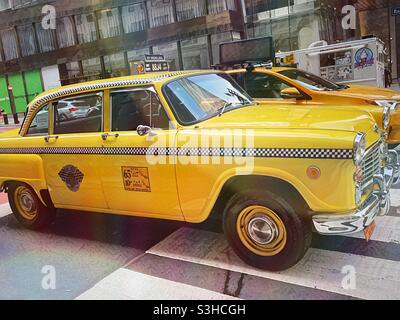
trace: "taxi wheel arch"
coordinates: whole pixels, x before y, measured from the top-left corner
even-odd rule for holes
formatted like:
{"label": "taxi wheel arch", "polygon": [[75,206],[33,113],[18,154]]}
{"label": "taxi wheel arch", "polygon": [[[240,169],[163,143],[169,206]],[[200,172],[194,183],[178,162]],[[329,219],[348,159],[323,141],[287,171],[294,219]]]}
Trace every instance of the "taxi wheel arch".
{"label": "taxi wheel arch", "polygon": [[242,190],[251,189],[256,189],[271,190],[285,197],[290,198],[291,205],[295,208],[297,213],[306,219],[311,219],[311,215],[307,213],[311,212],[311,210],[302,196],[294,186],[286,181],[274,177],[255,175],[250,175],[248,176],[236,176],[229,179],[224,185],[211,212],[210,216],[215,219],[221,219],[227,202],[233,195]]}
{"label": "taxi wheel arch", "polygon": [[5,184],[8,195],[9,204],[17,220],[26,228],[33,230],[38,230],[47,226],[55,219],[56,211],[52,205],[46,206],[38,196],[34,189],[29,185],[22,182],[10,181]]}
{"label": "taxi wheel arch", "polygon": [[[275,271],[283,270],[294,266],[304,255],[311,243],[312,237],[312,227],[311,220],[307,216],[297,211],[299,207],[294,206],[293,203],[289,203],[276,189],[271,189],[254,188],[244,189],[232,195],[226,204],[223,215],[223,228],[229,242],[238,256],[247,263],[257,268]],[[250,229],[246,223],[252,223],[257,220],[264,219],[264,216],[266,221],[270,221],[275,226],[277,233],[275,240],[268,243],[256,243],[251,237],[247,231]]]}

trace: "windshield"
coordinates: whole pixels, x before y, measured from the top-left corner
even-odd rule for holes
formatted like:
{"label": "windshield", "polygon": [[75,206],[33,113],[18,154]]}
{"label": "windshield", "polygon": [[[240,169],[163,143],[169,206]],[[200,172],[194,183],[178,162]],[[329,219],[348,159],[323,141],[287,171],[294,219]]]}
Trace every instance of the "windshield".
{"label": "windshield", "polygon": [[293,69],[288,70],[284,70],[279,72],[281,74],[293,80],[295,80],[300,84],[312,90],[317,91],[325,91],[340,90],[345,88],[345,87],[322,78],[316,75],[301,70]]}
{"label": "windshield", "polygon": [[186,77],[175,80],[164,86],[164,91],[179,122],[186,124],[191,124],[199,122],[214,116],[220,115],[233,109],[254,104],[252,99],[229,75],[222,73],[215,73],[213,74],[204,74]]}

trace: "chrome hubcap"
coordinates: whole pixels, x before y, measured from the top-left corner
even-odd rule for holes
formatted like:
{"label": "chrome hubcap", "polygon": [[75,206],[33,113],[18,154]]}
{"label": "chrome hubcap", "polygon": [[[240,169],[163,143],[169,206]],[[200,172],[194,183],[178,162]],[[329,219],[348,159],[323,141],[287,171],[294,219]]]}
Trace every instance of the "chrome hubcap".
{"label": "chrome hubcap", "polygon": [[256,215],[249,221],[248,226],[248,233],[251,240],[258,244],[263,245],[267,245],[271,243],[277,239],[279,233],[278,228],[274,221],[268,217],[264,215]]}
{"label": "chrome hubcap", "polygon": [[23,192],[20,196],[20,203],[23,210],[30,213],[35,211],[35,202],[32,196],[29,192]]}

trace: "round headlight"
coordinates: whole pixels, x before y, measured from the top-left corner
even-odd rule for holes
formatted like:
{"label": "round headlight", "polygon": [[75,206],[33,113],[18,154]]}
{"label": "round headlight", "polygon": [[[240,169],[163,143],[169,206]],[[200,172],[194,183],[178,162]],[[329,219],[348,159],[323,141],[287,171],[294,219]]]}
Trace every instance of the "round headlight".
{"label": "round headlight", "polygon": [[357,133],[357,134],[354,141],[354,149],[353,147],[354,155],[354,162],[356,165],[357,166],[361,165],[366,151],[366,137],[364,133]]}
{"label": "round headlight", "polygon": [[390,118],[391,116],[390,111],[390,107],[384,107],[383,116],[383,123],[382,125],[384,130],[387,130],[389,128],[390,122]]}

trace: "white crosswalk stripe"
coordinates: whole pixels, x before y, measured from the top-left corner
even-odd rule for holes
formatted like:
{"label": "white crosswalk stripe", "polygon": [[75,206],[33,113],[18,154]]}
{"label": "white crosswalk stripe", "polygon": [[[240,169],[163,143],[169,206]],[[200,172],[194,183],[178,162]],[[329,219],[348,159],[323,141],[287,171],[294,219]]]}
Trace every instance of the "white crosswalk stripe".
{"label": "white crosswalk stripe", "polygon": [[[151,249],[146,252],[156,255],[205,265],[284,282],[351,296],[364,299],[400,299],[400,263],[393,261],[369,257],[311,248],[299,264],[288,270],[278,273],[263,271],[250,267],[244,263],[235,255],[222,234],[187,228],[181,228]],[[343,289],[342,282],[345,276],[342,272],[344,266],[352,266],[356,272],[356,289]]]}
{"label": "white crosswalk stripe", "polygon": [[0,218],[3,217],[4,217],[12,213],[10,208],[9,203],[5,203],[5,204],[0,205]]}
{"label": "white crosswalk stripe", "polygon": [[121,268],[108,276],[77,298],[79,300],[140,300],[220,300],[232,300],[236,298],[229,296],[201,288],[188,285],[147,275],[129,270],[124,268]]}
{"label": "white crosswalk stripe", "polygon": [[391,202],[391,206],[394,207],[400,207],[400,189],[391,189],[390,192]]}
{"label": "white crosswalk stripe", "polygon": [[[322,244],[318,242],[314,243],[315,248],[310,248],[304,258],[294,267],[286,271],[275,273],[252,268],[239,259],[230,247],[223,234],[187,227],[179,229],[145,252],[145,256],[157,259],[164,258],[166,265],[170,263],[191,263],[204,268],[216,268],[254,277],[276,281],[286,285],[292,285],[314,291],[319,290],[340,295],[363,299],[400,299],[400,263],[397,252],[400,254],[400,215],[377,217],[377,227],[371,239],[372,244],[364,244],[357,239],[364,239],[363,233],[344,235],[337,242],[332,238],[333,247],[330,243],[326,244],[327,238],[321,238]],[[151,274],[144,268],[139,272],[126,266],[110,274],[76,299],[149,299],[170,300],[193,299],[234,299],[230,292],[205,289],[202,282],[192,285],[180,282],[169,274],[168,279],[161,269]],[[347,266],[354,269],[356,277],[355,288],[347,289],[342,286],[346,276],[343,268]],[[400,209],[400,189],[391,189],[392,209]],[[0,205],[0,218],[12,214],[8,203]],[[350,248],[346,245],[352,246],[355,241],[359,244]],[[207,281],[207,274],[204,274],[204,281]]]}
{"label": "white crosswalk stripe", "polygon": [[[385,216],[383,217],[376,217],[376,224],[377,226],[370,240],[386,242],[398,243],[400,244],[400,217]],[[364,232],[346,235],[346,237],[364,239]]]}

